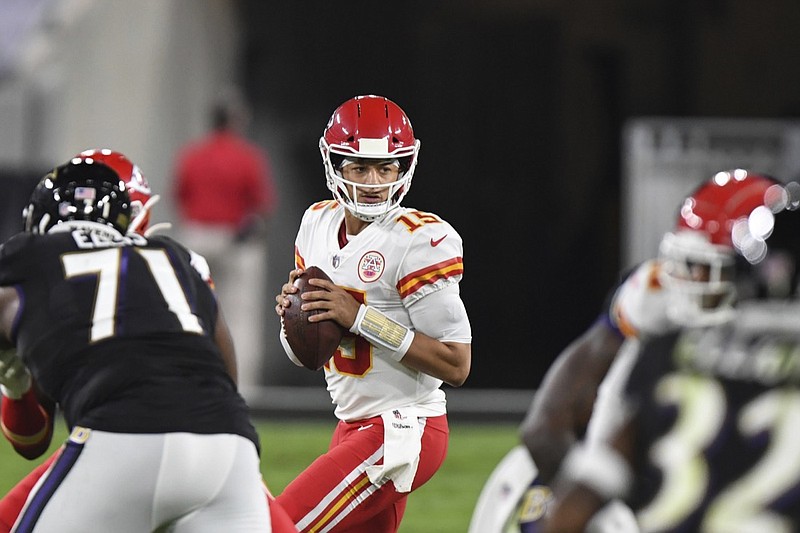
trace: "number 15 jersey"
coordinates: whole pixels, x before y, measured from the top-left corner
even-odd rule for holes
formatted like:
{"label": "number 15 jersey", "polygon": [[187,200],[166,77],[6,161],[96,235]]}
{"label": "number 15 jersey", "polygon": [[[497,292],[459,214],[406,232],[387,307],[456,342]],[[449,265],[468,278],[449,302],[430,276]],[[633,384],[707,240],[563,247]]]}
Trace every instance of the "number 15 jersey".
{"label": "number 15 jersey", "polygon": [[[344,221],[345,208],[334,200],[315,203],[304,214],[295,243],[295,262],[298,267],[316,266],[325,271],[335,284],[346,289],[359,302],[372,306],[403,325],[441,341],[471,343],[471,332],[467,316],[459,298],[457,306],[430,306],[434,299],[425,297],[444,291],[454,291],[456,295],[463,272],[461,237],[452,226],[437,216],[410,208],[399,207],[366,227],[357,235],[346,235]],[[371,344],[362,337],[347,333],[334,355],[324,367],[325,376],[338,418],[349,421],[373,417],[394,408],[416,406],[421,417],[445,414],[445,394],[440,388],[442,381],[406,366],[392,358],[387,349]]]}

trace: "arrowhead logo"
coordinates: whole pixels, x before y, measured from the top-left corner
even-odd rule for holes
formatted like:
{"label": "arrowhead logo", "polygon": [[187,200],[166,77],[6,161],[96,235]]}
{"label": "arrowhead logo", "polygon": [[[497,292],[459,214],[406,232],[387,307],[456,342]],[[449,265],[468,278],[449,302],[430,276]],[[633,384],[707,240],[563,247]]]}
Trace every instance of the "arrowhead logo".
{"label": "arrowhead logo", "polygon": [[431,237],[430,244],[433,248],[434,247],[438,246],[447,236],[447,234],[446,234],[440,238],[436,240],[435,240],[432,238]]}

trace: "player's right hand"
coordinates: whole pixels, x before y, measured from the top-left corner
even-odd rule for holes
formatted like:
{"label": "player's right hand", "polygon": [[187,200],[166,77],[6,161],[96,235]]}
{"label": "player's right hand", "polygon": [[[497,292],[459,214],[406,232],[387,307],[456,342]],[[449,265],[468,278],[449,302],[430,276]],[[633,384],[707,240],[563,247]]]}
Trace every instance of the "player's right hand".
{"label": "player's right hand", "polygon": [[0,350],[0,390],[2,390],[2,394],[12,399],[18,399],[30,389],[31,385],[31,377],[30,373],[22,361],[17,355],[15,349],[11,348],[12,349]]}

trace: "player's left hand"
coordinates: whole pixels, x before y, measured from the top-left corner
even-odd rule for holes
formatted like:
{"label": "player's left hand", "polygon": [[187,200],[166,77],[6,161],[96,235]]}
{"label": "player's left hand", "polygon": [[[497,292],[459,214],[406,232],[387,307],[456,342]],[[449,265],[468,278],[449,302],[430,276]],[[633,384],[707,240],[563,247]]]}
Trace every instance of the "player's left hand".
{"label": "player's left hand", "polygon": [[0,388],[5,396],[12,399],[18,399],[30,389],[32,380],[30,373],[22,361],[17,355],[15,349],[11,348],[12,349],[0,350]]}
{"label": "player's left hand", "polygon": [[330,281],[317,278],[309,279],[309,284],[320,288],[320,290],[308,291],[302,294],[303,303],[301,307],[304,311],[321,310],[322,312],[309,317],[310,323],[325,320],[333,320],[348,330],[353,326],[361,304],[348,292]]}
{"label": "player's left hand", "polygon": [[287,297],[290,294],[296,293],[299,289],[293,284],[297,277],[305,270],[298,268],[290,271],[287,283],[283,284],[281,288],[281,293],[275,296],[276,304],[275,310],[277,315],[283,319],[284,309],[289,306],[291,302]]}

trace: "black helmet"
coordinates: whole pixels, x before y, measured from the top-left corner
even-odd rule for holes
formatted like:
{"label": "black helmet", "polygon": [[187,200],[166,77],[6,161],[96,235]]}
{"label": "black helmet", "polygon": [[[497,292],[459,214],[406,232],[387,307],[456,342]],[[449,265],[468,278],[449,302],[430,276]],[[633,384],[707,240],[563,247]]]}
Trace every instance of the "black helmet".
{"label": "black helmet", "polygon": [[42,178],[33,191],[28,205],[23,211],[24,230],[33,233],[46,233],[55,225],[68,221],[91,221],[111,226],[122,234],[126,233],[130,220],[131,208],[130,199],[124,183],[113,169],[104,164],[83,159],[72,159],[67,163],[57,167]]}

